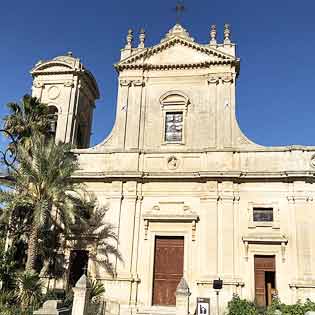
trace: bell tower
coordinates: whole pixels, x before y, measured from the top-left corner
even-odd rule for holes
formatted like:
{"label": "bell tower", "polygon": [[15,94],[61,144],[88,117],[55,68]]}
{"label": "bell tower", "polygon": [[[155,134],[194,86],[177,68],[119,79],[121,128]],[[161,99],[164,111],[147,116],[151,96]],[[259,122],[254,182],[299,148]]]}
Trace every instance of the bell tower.
{"label": "bell tower", "polygon": [[95,102],[99,97],[99,90],[94,76],[84,67],[79,58],[74,57],[70,51],[66,56],[59,56],[51,60],[45,61],[39,61],[31,71],[33,78],[32,96],[36,97],[43,103],[48,104],[51,121],[50,127],[51,133],[55,135],[56,141],[73,144],[78,148],[85,148],[89,147],[93,113]]}

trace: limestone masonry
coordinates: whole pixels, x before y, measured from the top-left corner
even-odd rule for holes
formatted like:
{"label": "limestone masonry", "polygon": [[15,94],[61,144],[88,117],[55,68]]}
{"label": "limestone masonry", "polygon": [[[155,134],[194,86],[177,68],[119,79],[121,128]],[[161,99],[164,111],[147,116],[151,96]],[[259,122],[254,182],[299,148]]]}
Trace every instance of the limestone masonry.
{"label": "limestone masonry", "polygon": [[[198,44],[181,25],[176,24],[157,45],[145,48],[145,33],[142,29],[139,36],[139,45],[135,48],[132,30],[128,32],[125,46],[121,51],[121,59],[115,66],[118,73],[118,93],[116,121],[112,131],[102,143],[90,148],[89,144],[94,104],[99,95],[96,79],[72,54],[37,63],[31,72],[34,78],[33,95],[49,105],[56,118],[56,139],[75,144],[80,166],[76,179],[86,184],[89,190],[96,195],[100,203],[109,206],[107,220],[115,225],[119,240],[118,246],[124,258],[124,263],[116,262],[116,275],[113,279],[90,257],[87,268],[91,274],[105,283],[107,300],[112,314],[175,314],[175,289],[183,276],[190,290],[190,312],[194,313],[197,297],[210,298],[210,309],[216,311],[216,293],[213,287],[213,279],[223,278],[223,287],[220,291],[220,307],[222,311],[234,292],[263,306],[269,304],[272,295],[277,294],[284,303],[291,303],[308,298],[315,300],[315,206],[314,201],[315,147],[298,146],[264,147],[251,142],[239,128],[235,113],[235,89],[240,67],[229,25],[223,26],[224,43],[217,43],[217,29],[212,25],[207,44]],[[65,250],[65,262],[71,265],[71,252],[84,250],[95,253],[95,248],[67,248]]]}

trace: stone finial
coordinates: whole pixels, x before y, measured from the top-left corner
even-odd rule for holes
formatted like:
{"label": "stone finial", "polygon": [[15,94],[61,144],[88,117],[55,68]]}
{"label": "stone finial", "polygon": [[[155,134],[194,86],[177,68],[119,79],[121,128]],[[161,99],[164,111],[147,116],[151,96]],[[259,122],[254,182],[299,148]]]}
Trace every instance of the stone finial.
{"label": "stone finial", "polygon": [[145,30],[142,28],[141,28],[139,36],[139,43],[138,48],[144,48],[145,39],[146,37]]}
{"label": "stone finial", "polygon": [[132,29],[129,29],[128,32],[126,39],[126,43],[127,41],[125,48],[127,49],[131,49],[132,47],[133,37],[133,33]]}
{"label": "stone finial", "polygon": [[184,277],[182,277],[177,287],[176,291],[176,295],[180,294],[183,295],[189,295],[189,288],[187,283]]}
{"label": "stone finial", "polygon": [[224,24],[224,44],[229,44],[231,43],[230,36],[231,38],[231,34],[230,25],[229,24]]}
{"label": "stone finial", "polygon": [[90,288],[91,286],[90,282],[86,275],[84,273],[77,282],[75,287],[78,288]]}
{"label": "stone finial", "polygon": [[176,292],[176,311],[175,315],[185,315],[189,314],[189,296],[190,294],[188,285],[183,276],[177,287]]}
{"label": "stone finial", "polygon": [[76,285],[73,289],[74,295],[72,309],[72,315],[85,315],[87,312],[89,302],[89,298],[91,289],[91,285],[89,280],[85,274],[83,274],[76,284]]}
{"label": "stone finial", "polygon": [[73,57],[73,52],[72,51],[68,51],[67,54],[67,56],[72,57]]}
{"label": "stone finial", "polygon": [[217,30],[216,25],[211,25],[210,34],[210,45],[216,45],[217,43],[216,37],[217,35]]}

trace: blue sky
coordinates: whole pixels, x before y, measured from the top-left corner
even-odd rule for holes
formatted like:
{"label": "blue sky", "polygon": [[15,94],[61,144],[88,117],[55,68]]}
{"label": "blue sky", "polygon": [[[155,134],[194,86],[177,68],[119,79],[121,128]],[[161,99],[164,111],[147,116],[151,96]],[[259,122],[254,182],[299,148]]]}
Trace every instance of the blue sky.
{"label": "blue sky", "polygon": [[[237,87],[237,114],[240,126],[247,136],[254,141],[264,145],[315,144],[315,103],[314,99],[315,83],[315,20],[314,16],[315,0],[266,0],[262,1],[252,0],[185,0],[186,9],[182,24],[199,43],[207,43],[209,39],[209,29],[211,24],[217,24],[219,34],[222,38],[223,23],[230,23],[232,27],[232,39],[238,46],[238,55],[241,59],[241,69]],[[19,100],[23,94],[30,92],[31,82],[29,71],[39,59],[49,59],[72,50],[96,76],[101,93],[94,115],[92,143],[96,144],[106,137],[113,125],[115,116],[117,85],[117,76],[112,64],[118,61],[121,49],[124,45],[127,31],[130,27],[137,31],[143,26],[147,34],[146,46],[155,45],[175,23],[175,0],[144,1],[106,0],[83,1],[65,0],[44,1],[34,0],[22,1],[13,0],[1,2],[0,33],[1,37],[0,60],[1,71],[0,86],[0,116],[4,115],[6,102]]]}

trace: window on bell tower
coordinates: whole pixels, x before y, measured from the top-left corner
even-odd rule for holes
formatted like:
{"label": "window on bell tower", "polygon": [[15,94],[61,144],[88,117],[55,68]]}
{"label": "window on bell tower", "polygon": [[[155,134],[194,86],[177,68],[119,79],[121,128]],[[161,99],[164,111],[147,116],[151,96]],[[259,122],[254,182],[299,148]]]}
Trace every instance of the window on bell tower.
{"label": "window on bell tower", "polygon": [[56,135],[57,126],[58,118],[58,109],[57,107],[53,105],[49,105],[48,110],[48,118],[49,124],[48,126],[49,130],[48,130],[50,135],[53,137],[57,136]]}

